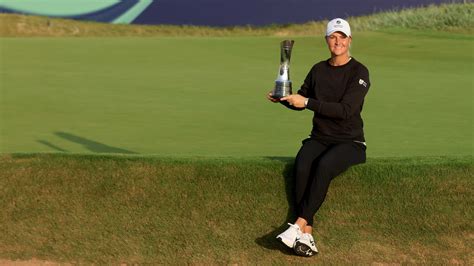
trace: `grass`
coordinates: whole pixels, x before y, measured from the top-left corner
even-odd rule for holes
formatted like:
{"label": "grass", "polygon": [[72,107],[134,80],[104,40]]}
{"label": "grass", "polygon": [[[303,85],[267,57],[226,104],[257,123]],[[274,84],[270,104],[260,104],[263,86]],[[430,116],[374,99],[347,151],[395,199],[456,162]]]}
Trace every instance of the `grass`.
{"label": "grass", "polygon": [[353,263],[472,264],[473,200],[472,157],[435,157],[395,159],[391,158],[369,159],[367,164],[354,167],[333,181],[326,202],[316,217],[315,234],[321,254],[309,259],[298,258],[279,245],[273,238],[284,228],[286,220],[293,218],[291,205],[292,159],[279,157],[265,158],[190,158],[186,159],[169,157],[92,155],[5,155],[0,158],[0,251],[2,258],[12,260],[28,260],[33,259],[60,262],[111,264],[125,263],[194,264],[272,264],[317,263],[346,264]]}
{"label": "grass", "polygon": [[[115,25],[59,19],[11,14],[0,14],[0,37],[31,37],[35,36],[62,37],[69,36],[90,37],[94,36],[98,37],[151,36],[247,36],[311,36],[324,34],[327,21],[313,21],[303,24],[273,25],[262,27],[227,27],[223,28],[186,25],[182,26],[165,25],[151,26],[127,25]],[[375,31],[393,28],[413,29],[427,31],[446,31],[472,34],[474,21],[472,15],[474,8],[474,3],[432,5],[420,8],[396,10],[383,12],[368,16],[348,18],[355,31]]]}
{"label": "grass", "polygon": [[[294,156],[302,139],[309,134],[311,123],[311,112],[293,112],[265,100],[265,94],[274,84],[279,61],[279,37],[258,37],[198,38],[194,37],[152,38],[102,38],[0,38],[2,55],[0,77],[2,83],[0,113],[2,123],[0,146],[0,152],[95,152],[154,154],[178,156]],[[472,99],[466,96],[471,95],[473,78],[471,74],[473,54],[468,52],[473,43],[473,35],[445,33],[436,35],[405,30],[394,30],[390,32],[376,32],[354,33],[352,55],[369,67],[372,85],[366,99],[363,113],[369,156],[471,155],[472,151]],[[291,73],[295,91],[300,86],[307,72],[315,62],[326,59],[329,55],[321,37],[297,37],[292,57]]]}
{"label": "grass", "polygon": [[399,28],[426,31],[458,31],[468,33],[472,33],[472,28],[474,25],[474,20],[473,16],[474,10],[474,3],[432,5],[422,8],[414,8],[398,10],[394,10],[387,12],[382,12],[367,16],[353,17],[350,24],[354,24],[355,30],[360,31],[365,31],[382,30],[388,28]]}

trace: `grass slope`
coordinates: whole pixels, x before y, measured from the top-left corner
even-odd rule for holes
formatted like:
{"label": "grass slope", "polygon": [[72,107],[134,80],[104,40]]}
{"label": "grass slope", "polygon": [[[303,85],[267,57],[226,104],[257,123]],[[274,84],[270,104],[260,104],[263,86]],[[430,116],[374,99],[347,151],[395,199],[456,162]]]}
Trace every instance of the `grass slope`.
{"label": "grass slope", "polygon": [[[264,96],[273,85],[277,73],[280,37],[180,38],[163,38],[1,38],[1,43],[0,152],[97,152],[154,154],[184,156],[294,156],[302,139],[310,132],[311,115],[309,111],[293,112],[268,102]],[[424,32],[404,30],[392,30],[388,32],[354,32],[352,54],[360,61],[367,65],[371,74],[372,86],[366,99],[363,113],[369,156],[472,155],[472,71],[473,54],[465,51],[473,45],[473,35],[444,33],[433,34]],[[322,37],[296,37],[291,66],[293,85],[296,91],[313,64],[329,56]]]}
{"label": "grass slope", "polygon": [[199,264],[268,264],[321,263],[340,264],[399,263],[422,264],[473,264],[473,198],[472,157],[434,157],[399,159],[369,159],[367,164],[354,167],[333,181],[326,202],[316,216],[315,235],[321,252],[318,256],[307,259],[294,256],[273,239],[285,226],[285,222],[292,217],[291,189],[292,185],[292,159],[279,157],[235,159],[174,158],[133,156],[49,155],[5,155],[0,158],[0,257],[9,260],[40,260],[62,262],[112,264],[122,263]]}

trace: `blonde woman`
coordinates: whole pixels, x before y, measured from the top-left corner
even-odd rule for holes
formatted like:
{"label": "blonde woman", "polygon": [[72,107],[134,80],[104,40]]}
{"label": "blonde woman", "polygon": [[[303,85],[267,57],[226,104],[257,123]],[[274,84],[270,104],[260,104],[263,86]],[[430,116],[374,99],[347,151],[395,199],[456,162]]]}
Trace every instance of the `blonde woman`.
{"label": "blonde woman", "polygon": [[349,49],[352,41],[351,29],[349,23],[343,19],[337,18],[328,22],[325,38],[331,57],[314,65],[309,72],[300,90],[295,94],[279,99],[271,98],[271,91],[266,97],[273,102],[279,102],[292,110],[302,110],[307,109],[313,112],[313,127],[309,138],[304,140],[295,160],[295,185],[296,221],[285,231],[278,235],[277,239],[302,256],[312,256],[318,252],[312,235],[313,227],[313,217],[322,205],[328,190],[331,180],[346,170],[351,166],[366,162],[366,146],[361,115],[364,99],[370,86],[369,73],[366,67],[351,56]]}

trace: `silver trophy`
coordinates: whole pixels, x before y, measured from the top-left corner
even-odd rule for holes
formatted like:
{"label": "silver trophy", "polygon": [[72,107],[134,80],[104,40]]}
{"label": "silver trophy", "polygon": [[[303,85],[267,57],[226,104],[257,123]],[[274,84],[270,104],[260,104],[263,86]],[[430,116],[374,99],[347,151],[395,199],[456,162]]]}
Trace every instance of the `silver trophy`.
{"label": "silver trophy", "polygon": [[278,99],[292,94],[292,83],[290,79],[289,72],[289,68],[292,48],[295,40],[285,40],[280,43],[281,49],[281,54],[279,71],[278,76],[275,82],[275,87],[272,94],[272,98]]}

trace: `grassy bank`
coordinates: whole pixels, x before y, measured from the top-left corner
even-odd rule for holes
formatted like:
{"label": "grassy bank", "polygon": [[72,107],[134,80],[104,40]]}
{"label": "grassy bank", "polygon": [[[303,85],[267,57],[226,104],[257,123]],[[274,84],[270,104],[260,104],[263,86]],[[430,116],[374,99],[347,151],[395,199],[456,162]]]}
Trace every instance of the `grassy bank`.
{"label": "grassy bank", "polygon": [[292,158],[185,158],[129,156],[57,155],[3,155],[0,159],[0,257],[9,261],[33,259],[60,262],[91,263],[196,263],[200,264],[324,263],[338,264],[349,263],[473,264],[473,204],[474,182],[472,176],[472,157],[433,157],[397,159],[369,159],[367,164],[354,167],[333,181],[326,201],[316,218],[316,238],[321,252],[318,256],[308,259],[295,257],[273,240],[291,217]]}
{"label": "grassy bank", "polygon": [[[0,36],[7,37],[53,36],[57,37],[72,36],[157,36],[309,36],[320,35],[325,31],[326,21],[316,21],[294,25],[275,25],[263,27],[228,27],[224,28],[193,26],[173,26],[169,25],[151,26],[127,25],[115,25],[40,17],[8,14],[0,14]],[[411,29],[427,31],[445,31],[465,33],[472,33],[474,24],[472,16],[474,8],[473,2],[463,4],[452,4],[432,5],[427,7],[392,11],[379,13],[373,15],[354,18],[348,18],[355,32],[368,30],[373,31],[395,28]]]}

